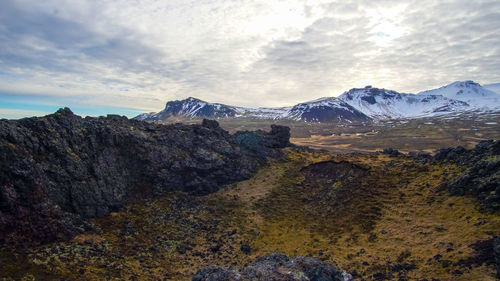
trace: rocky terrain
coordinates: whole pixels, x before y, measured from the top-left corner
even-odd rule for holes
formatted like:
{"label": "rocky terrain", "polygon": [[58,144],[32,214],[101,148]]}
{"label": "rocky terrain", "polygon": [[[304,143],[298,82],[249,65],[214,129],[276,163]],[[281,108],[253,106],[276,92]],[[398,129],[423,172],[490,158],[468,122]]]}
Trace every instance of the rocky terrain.
{"label": "rocky terrain", "polygon": [[157,196],[167,191],[183,191],[191,194],[200,195],[215,192],[223,185],[249,178],[268,157],[279,157],[279,149],[289,145],[289,128],[273,126],[271,132],[241,132],[234,136],[221,129],[216,121],[205,120],[202,125],[156,125],[116,116],[93,118],[80,118],[66,108],[46,117],[0,121],[0,246],[16,246],[20,244],[43,243],[71,237],[90,228],[83,219],[104,216],[120,209],[131,195],[138,194],[142,197]]}
{"label": "rocky terrain", "polygon": [[496,212],[500,211],[500,141],[484,141],[480,142],[472,149],[468,150],[462,147],[440,149],[432,159],[442,161],[448,161],[456,163],[461,166],[467,167],[467,171],[462,174],[458,179],[446,185],[452,195],[463,195],[467,194],[476,196],[480,200],[482,207]]}
{"label": "rocky terrain", "polygon": [[199,270],[191,281],[224,281],[247,280],[251,281],[264,280],[286,281],[303,280],[341,281],[352,281],[352,276],[344,271],[338,270],[333,266],[322,262],[318,259],[307,257],[302,257],[290,258],[282,254],[271,254],[261,258],[249,265],[241,269],[218,267],[209,267]]}
{"label": "rocky terrain", "polygon": [[500,256],[500,215],[498,211],[498,181],[499,141],[482,141],[472,148],[450,147],[431,153],[420,152],[404,153],[391,148],[369,153],[337,153],[294,146],[289,143],[290,129],[282,126],[272,126],[270,131],[239,131],[229,134],[214,121],[206,120],[194,125],[162,125],[114,116],[91,118],[79,118],[68,109],[63,109],[47,117],[0,121],[0,207],[0,268],[0,280],[316,280],[497,280]]}

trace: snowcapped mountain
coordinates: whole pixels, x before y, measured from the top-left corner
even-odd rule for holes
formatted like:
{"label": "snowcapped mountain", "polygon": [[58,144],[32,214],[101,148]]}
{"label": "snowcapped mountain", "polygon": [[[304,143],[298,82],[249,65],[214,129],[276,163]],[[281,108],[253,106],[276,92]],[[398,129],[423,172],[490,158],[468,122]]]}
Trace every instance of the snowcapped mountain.
{"label": "snowcapped mountain", "polygon": [[287,117],[289,112],[292,107],[265,108],[263,107],[256,108],[252,108],[236,107],[237,114],[235,117],[247,118],[266,119],[273,119],[271,120],[283,119]]}
{"label": "snowcapped mountain", "polygon": [[187,99],[167,102],[165,109],[157,113],[144,113],[134,118],[138,120],[158,122],[167,120],[170,117],[182,117],[190,119],[197,118],[244,118],[267,119],[275,120],[280,119],[289,119],[298,121],[317,122],[334,122],[343,121],[348,122],[369,120],[369,117],[334,97],[328,98],[324,98],[304,103],[298,104],[292,107],[266,108],[251,108],[237,107],[214,103],[210,103],[191,97]]}
{"label": "snowcapped mountain", "polygon": [[143,121],[147,119],[153,115],[157,113],[154,112],[149,112],[151,113],[143,113],[133,118],[134,119],[138,120]]}
{"label": "snowcapped mountain", "polygon": [[491,110],[495,110],[500,109],[500,95],[483,87],[479,84],[472,81],[457,81],[445,86],[436,89],[425,91],[418,93],[419,96],[440,95],[447,98],[465,102],[475,109]]}
{"label": "snowcapped mountain", "polygon": [[184,100],[169,101],[166,105],[165,109],[157,113],[152,113],[142,114],[134,118],[137,119],[147,121],[162,121],[172,116],[178,116],[188,118],[201,118],[205,117],[210,118],[215,118],[234,117],[237,112],[234,107],[229,106],[217,103],[210,103],[191,97]]}
{"label": "snowcapped mountain", "polygon": [[[139,115],[134,119],[149,121],[166,121],[169,117],[196,118],[248,118],[277,120],[278,119],[285,119],[310,122],[346,122],[363,121],[371,119],[406,118],[412,118],[429,117],[473,110],[500,111],[500,95],[472,81],[456,82],[438,89],[426,91],[416,94],[399,93],[395,91],[368,86],[364,88],[354,88],[337,97],[326,97],[289,107],[269,108],[248,108],[232,106],[216,103],[210,103],[191,97],[186,99],[167,102],[165,109],[157,113],[146,113]],[[489,89],[500,89],[500,83],[488,85]]]}
{"label": "snowcapped mountain", "polygon": [[339,99],[334,97],[325,97],[327,98],[322,98],[312,101],[298,104],[292,107],[288,113],[288,119],[299,120],[310,122],[317,122],[346,121],[348,122],[369,120],[370,118],[361,112]]}
{"label": "snowcapped mountain", "polygon": [[339,98],[341,100],[374,119],[397,118],[411,118],[438,115],[467,110],[471,107],[465,102],[449,99],[439,95],[420,95],[400,93],[395,91],[375,88],[368,86],[364,88],[355,88],[343,93]]}

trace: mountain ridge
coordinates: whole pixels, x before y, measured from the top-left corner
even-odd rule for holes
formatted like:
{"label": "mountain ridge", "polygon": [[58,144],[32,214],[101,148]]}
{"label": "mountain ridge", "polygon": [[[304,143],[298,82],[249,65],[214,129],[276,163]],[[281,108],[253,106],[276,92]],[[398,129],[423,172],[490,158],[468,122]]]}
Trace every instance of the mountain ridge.
{"label": "mountain ridge", "polygon": [[456,81],[448,85],[441,87],[437,89],[429,90],[418,93],[417,95],[433,95],[438,94],[443,96],[447,98],[465,102],[475,108],[492,109],[496,110],[500,109],[500,95],[488,89],[483,87],[479,84],[470,80],[465,81]]}
{"label": "mountain ridge", "polygon": [[[448,114],[472,111],[500,111],[500,95],[472,81],[466,81],[457,81],[439,88],[420,92],[416,94],[408,93],[400,93],[396,91],[368,86],[361,88],[353,88],[336,97],[325,97],[285,107],[266,107],[250,108],[227,105],[219,103],[211,103],[192,97],[182,100],[168,101],[164,109],[157,113],[143,113],[133,119],[156,122],[166,121],[171,117],[179,117],[191,119],[198,118],[250,118],[276,120],[280,119],[309,122],[362,122],[372,120],[387,119],[433,117]],[[496,84],[488,85],[494,88]]]}

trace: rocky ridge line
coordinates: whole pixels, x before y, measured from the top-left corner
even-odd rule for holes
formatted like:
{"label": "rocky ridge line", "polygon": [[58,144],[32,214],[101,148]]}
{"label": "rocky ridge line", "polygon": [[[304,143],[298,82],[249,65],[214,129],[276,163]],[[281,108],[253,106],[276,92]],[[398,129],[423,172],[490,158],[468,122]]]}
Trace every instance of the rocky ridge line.
{"label": "rocky ridge line", "polygon": [[90,117],[82,118],[72,113],[70,109],[64,108],[51,115],[17,120],[0,120],[0,245],[15,247],[48,242],[58,239],[67,239],[88,229],[85,218],[101,217],[121,208],[132,194],[139,196],[156,196],[168,191],[181,191],[196,195],[208,194],[216,191],[223,185],[250,178],[257,170],[258,166],[265,163],[267,157],[277,157],[281,155],[280,148],[289,146],[290,131],[288,127],[272,126],[271,131],[241,132],[231,135],[220,127],[216,121],[205,119],[201,125],[162,125],[133,120],[114,115],[95,118]]}

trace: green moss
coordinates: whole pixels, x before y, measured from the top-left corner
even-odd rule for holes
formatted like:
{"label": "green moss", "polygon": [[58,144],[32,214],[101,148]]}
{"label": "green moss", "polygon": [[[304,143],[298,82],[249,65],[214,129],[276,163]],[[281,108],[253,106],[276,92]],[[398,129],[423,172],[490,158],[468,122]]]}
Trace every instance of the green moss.
{"label": "green moss", "polygon": [[[250,180],[229,186],[212,195],[194,197],[180,192],[168,193],[153,200],[138,196],[148,188],[140,187],[137,195],[121,211],[93,221],[96,230],[77,237],[72,241],[55,243],[30,250],[30,255],[15,254],[0,252],[0,262],[6,270],[0,272],[0,278],[11,278],[18,280],[30,273],[38,280],[50,280],[62,277],[72,280],[101,280],[105,279],[126,280],[133,278],[140,280],[156,280],[168,277],[173,280],[189,280],[198,268],[210,265],[239,266],[249,263],[259,256],[274,252],[281,252],[291,256],[312,255],[351,271],[355,270],[365,279],[370,279],[373,273],[388,272],[388,263],[411,263],[418,266],[404,277],[410,279],[437,278],[443,280],[453,280],[458,277],[449,272],[458,268],[453,264],[448,268],[443,268],[440,263],[428,263],[429,259],[438,254],[453,262],[472,256],[473,251],[467,246],[478,240],[499,234],[500,220],[498,215],[481,213],[473,199],[464,197],[451,197],[438,186],[461,175],[461,168],[454,165],[429,164],[423,165],[404,158],[393,158],[377,154],[342,155],[286,149],[287,162],[270,161],[270,167],[264,167]],[[348,161],[369,169],[369,174],[361,178],[348,170],[341,180],[307,182],[302,169],[309,164],[327,160]],[[486,280],[492,276],[492,267],[474,267],[459,277],[465,280]],[[250,255],[242,253],[239,248],[244,242],[253,248]],[[347,190],[352,192],[352,196],[340,193]],[[476,226],[482,219],[488,222]]]}

